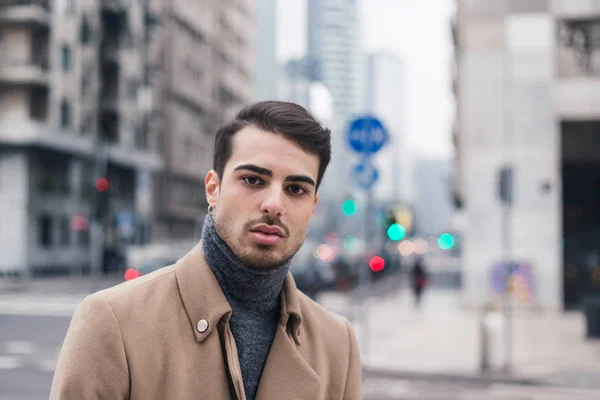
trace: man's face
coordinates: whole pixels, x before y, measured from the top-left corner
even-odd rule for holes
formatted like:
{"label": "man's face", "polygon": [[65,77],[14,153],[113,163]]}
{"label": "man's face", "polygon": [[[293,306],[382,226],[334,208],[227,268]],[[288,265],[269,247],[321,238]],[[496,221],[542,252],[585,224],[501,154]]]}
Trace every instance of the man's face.
{"label": "man's face", "polygon": [[214,209],[213,220],[217,232],[242,262],[251,269],[267,269],[274,268],[293,255],[301,248],[305,238],[310,220],[314,212],[318,198],[315,185],[317,180],[319,161],[317,156],[306,152],[295,143],[277,134],[263,131],[251,124],[238,132],[232,137],[232,153],[225,167],[222,178],[218,176],[215,171],[210,171],[206,178],[206,191],[208,202]]}

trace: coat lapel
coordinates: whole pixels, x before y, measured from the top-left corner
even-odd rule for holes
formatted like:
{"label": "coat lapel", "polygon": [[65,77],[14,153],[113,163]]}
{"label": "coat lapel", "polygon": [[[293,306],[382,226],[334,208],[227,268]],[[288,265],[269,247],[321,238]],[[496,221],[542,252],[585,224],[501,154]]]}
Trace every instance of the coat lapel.
{"label": "coat lapel", "polygon": [[257,400],[275,399],[306,400],[315,398],[321,383],[321,379],[311,367],[304,359],[297,350],[295,342],[290,338],[286,332],[285,327],[279,324],[262,375],[257,393]]}

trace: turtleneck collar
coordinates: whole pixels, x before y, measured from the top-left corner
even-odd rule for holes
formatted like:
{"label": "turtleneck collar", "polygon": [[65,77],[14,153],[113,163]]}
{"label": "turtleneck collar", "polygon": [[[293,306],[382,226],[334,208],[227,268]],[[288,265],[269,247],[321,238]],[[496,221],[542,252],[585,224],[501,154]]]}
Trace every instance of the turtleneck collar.
{"label": "turtleneck collar", "polygon": [[205,218],[202,234],[202,244],[205,257],[209,265],[229,302],[246,304],[250,303],[257,307],[269,309],[278,305],[280,295],[285,278],[289,270],[291,259],[289,259],[276,268],[265,270],[250,269],[243,264],[217,233],[209,213]]}

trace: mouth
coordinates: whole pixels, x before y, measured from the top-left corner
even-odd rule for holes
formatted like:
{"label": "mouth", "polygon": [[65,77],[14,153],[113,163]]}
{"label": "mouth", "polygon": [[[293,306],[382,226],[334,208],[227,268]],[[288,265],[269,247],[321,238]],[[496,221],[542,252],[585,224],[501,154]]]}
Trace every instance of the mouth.
{"label": "mouth", "polygon": [[285,232],[281,227],[269,225],[262,224],[255,227],[250,231],[254,239],[259,243],[266,245],[275,245],[285,237]]}
{"label": "mouth", "polygon": [[262,224],[251,229],[251,232],[256,233],[262,233],[266,235],[273,235],[277,236],[281,238],[285,237],[285,233],[283,229],[280,226]]}

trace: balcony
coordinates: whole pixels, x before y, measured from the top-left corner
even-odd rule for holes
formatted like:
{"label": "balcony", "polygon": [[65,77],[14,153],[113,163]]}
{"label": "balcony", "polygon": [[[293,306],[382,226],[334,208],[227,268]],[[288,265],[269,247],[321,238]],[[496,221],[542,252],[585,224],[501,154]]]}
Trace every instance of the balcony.
{"label": "balcony", "polygon": [[0,84],[5,85],[30,85],[47,86],[49,78],[48,71],[48,61],[45,59],[35,59],[31,61],[3,59],[0,62]]}
{"label": "balcony", "polygon": [[116,39],[103,40],[101,44],[100,51],[101,56],[104,61],[118,62],[119,58],[120,50],[120,45],[119,40],[115,38]]}
{"label": "balcony", "polygon": [[117,11],[121,11],[125,10],[129,8],[131,4],[131,0],[100,0],[100,4],[102,8],[117,12]]}
{"label": "balcony", "polygon": [[106,111],[118,112],[118,90],[115,88],[108,88],[103,90],[102,91],[100,97],[100,101],[102,109]]}
{"label": "balcony", "polygon": [[557,35],[558,49],[557,53],[558,71],[559,78],[567,78],[590,77],[600,78],[600,18],[592,19],[579,19],[563,20],[557,23]]}
{"label": "balcony", "polygon": [[50,23],[51,17],[50,13],[49,0],[0,0],[0,23],[5,24],[3,25],[10,24],[18,25],[33,24],[48,27]]}

